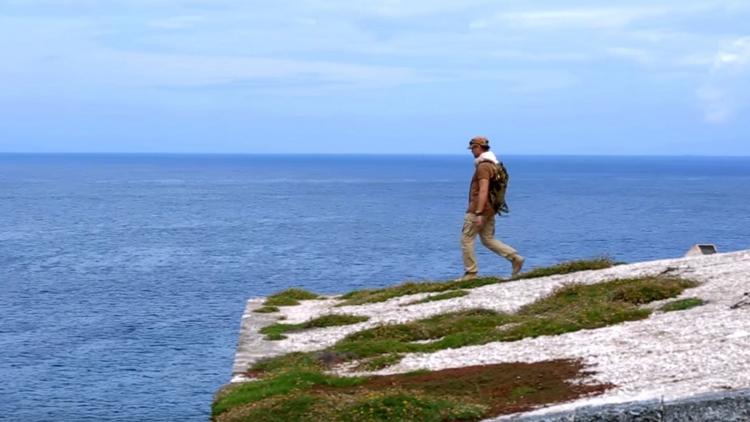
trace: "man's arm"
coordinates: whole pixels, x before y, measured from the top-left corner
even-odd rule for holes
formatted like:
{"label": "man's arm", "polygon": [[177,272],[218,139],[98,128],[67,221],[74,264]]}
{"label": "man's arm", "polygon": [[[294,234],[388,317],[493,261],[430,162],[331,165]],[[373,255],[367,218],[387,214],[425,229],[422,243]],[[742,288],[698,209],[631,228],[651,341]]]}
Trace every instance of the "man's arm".
{"label": "man's arm", "polygon": [[477,204],[477,208],[474,210],[472,210],[476,216],[475,223],[477,227],[482,228],[485,222],[484,216],[482,214],[488,199],[489,183],[489,179],[479,179],[478,182],[479,186],[479,190]]}
{"label": "man's arm", "polygon": [[478,195],[477,206],[475,210],[473,210],[475,214],[479,215],[483,213],[485,207],[488,200],[489,186],[489,179],[479,179],[478,181],[479,187],[479,191]]}

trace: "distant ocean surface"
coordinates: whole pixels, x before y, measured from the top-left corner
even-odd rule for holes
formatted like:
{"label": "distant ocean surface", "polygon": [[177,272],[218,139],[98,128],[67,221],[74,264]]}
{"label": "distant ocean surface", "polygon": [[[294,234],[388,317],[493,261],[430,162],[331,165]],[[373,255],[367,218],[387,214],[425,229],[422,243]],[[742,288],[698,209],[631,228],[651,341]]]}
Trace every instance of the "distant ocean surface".
{"label": "distant ocean surface", "polygon": [[[464,156],[22,155],[0,154],[0,419],[16,421],[204,421],[209,418],[212,394],[229,379],[241,316],[246,299],[297,286],[325,294],[388,285],[408,280],[447,279],[462,275],[458,241],[473,165],[469,153]],[[566,260],[607,255],[626,262],[679,257],[694,243],[715,243],[721,252],[750,248],[750,158],[622,157],[503,157],[511,176],[509,199],[511,214],[497,221],[497,235],[527,257],[526,269]],[[480,273],[507,275],[511,266],[478,246]]]}

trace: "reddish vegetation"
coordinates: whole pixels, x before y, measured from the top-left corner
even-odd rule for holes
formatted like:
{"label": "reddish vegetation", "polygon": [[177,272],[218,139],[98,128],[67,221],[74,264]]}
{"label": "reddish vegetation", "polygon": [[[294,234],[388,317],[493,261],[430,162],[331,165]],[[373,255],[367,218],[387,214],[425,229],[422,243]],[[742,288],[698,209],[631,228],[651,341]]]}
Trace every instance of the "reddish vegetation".
{"label": "reddish vegetation", "polygon": [[573,400],[583,396],[599,394],[613,387],[611,384],[583,384],[582,379],[590,373],[585,371],[582,362],[575,360],[552,360],[536,363],[507,363],[466,367],[411,374],[403,374],[373,377],[363,385],[347,389],[319,387],[314,389],[319,392],[330,394],[353,393],[394,389],[413,391],[485,405],[491,407],[484,417],[488,417],[525,411],[541,406]]}

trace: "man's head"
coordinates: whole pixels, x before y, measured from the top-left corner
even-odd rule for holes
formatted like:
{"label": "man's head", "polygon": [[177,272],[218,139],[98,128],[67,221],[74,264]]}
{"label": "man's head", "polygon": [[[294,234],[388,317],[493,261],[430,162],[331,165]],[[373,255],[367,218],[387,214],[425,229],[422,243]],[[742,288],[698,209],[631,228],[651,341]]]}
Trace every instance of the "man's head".
{"label": "man's head", "polygon": [[489,141],[486,137],[482,136],[476,136],[470,140],[468,149],[470,149],[474,157],[478,157],[484,152],[490,150]]}

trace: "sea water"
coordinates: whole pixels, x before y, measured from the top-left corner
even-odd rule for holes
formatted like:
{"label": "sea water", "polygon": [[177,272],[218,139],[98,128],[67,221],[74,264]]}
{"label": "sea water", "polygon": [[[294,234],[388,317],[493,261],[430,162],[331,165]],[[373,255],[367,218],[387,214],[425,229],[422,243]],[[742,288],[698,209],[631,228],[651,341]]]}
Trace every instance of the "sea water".
{"label": "sea water", "polygon": [[[473,164],[469,153],[464,156],[34,155],[0,155],[0,419],[17,421],[208,420],[213,392],[229,380],[244,301],[293,286],[327,294],[388,285],[408,280],[445,280],[462,274],[459,238]],[[714,243],[721,252],[750,248],[750,158],[660,157],[549,157],[503,156],[511,176],[508,198],[511,214],[496,221],[497,236],[527,257],[526,268],[603,255],[627,262],[679,257],[694,243]],[[480,274],[508,275],[511,265],[477,245]]]}

